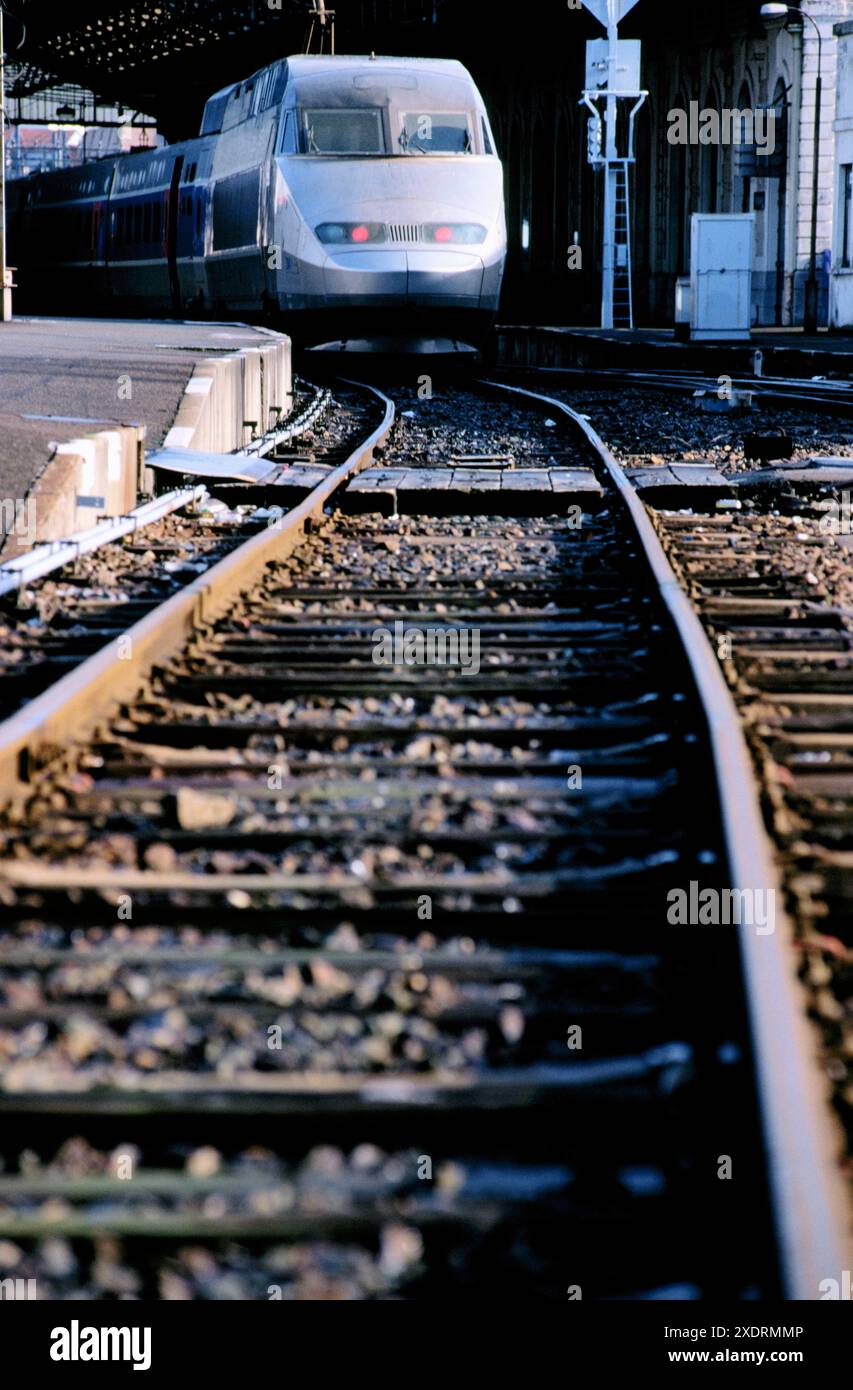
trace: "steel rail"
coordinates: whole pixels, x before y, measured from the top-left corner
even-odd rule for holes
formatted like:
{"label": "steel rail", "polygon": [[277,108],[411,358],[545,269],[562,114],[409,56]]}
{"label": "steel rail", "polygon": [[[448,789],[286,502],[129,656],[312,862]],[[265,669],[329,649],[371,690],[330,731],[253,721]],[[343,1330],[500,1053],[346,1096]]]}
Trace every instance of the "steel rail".
{"label": "steel rail", "polygon": [[245,445],[241,452],[248,455],[254,455],[264,458],[285,444],[305,433],[311,426],[325,411],[331,400],[331,391],[326,387],[319,387],[311,383],[306,383],[314,392],[314,398],[295,419],[289,420],[286,425],[277,426]]}
{"label": "steel rail", "polygon": [[204,485],[196,485],[172,491],[139,506],[124,516],[108,519],[90,528],[74,533],[62,539],[37,545],[28,551],[0,564],[0,596],[4,596],[73,562],[82,556],[152,524],[179,509],[200,500],[208,491]]}
{"label": "steel rail", "polygon": [[[518,375],[524,374],[549,376],[553,379],[564,377],[592,389],[600,389],[601,385],[643,388],[691,395],[697,390],[717,392],[720,377],[666,368],[658,372],[632,368],[526,366],[518,365],[507,369]],[[733,390],[751,392],[767,404],[774,403],[786,408],[798,407],[828,414],[853,415],[853,390],[845,383],[798,381],[797,379],[765,376],[730,376]]]}
{"label": "steel rail", "polygon": [[817,1036],[809,1024],[794,969],[793,924],[783,909],[784,889],[773,846],[762,819],[752,762],[734,701],[701,622],[671,566],[646,509],[615,458],[587,420],[557,399],[500,382],[486,381],[483,386],[527,398],[573,422],[593,448],[625,504],[661,598],[671,616],[695,682],[707,724],[716,772],[732,888],[775,890],[775,932],[760,936],[752,929],[740,929],[739,938],[759,1081],[759,1098],[784,1288],[787,1299],[818,1300],[822,1280],[839,1279],[853,1258],[849,1195],[839,1167],[841,1136],[832,1119],[829,1099],[818,1094]]}
{"label": "steel rail", "polygon": [[69,740],[84,738],[122,702],[136,697],[153,666],[169,661],[196,631],[222,614],[235,597],[258,579],[267,564],[285,559],[322,515],[325,504],[338,488],[371,462],[374,448],[384,440],[394,423],[394,403],[375,387],[353,383],[376,398],[384,406],[383,420],[338,467],[332,470],[300,503],[259,534],[255,535],[90,657],[0,725],[0,803],[25,795],[34,768],[68,744]]}

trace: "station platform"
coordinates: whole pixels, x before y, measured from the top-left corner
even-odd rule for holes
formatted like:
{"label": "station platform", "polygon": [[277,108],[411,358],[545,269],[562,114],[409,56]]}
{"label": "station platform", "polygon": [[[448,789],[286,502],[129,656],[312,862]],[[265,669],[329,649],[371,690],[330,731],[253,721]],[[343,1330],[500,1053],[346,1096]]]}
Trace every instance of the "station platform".
{"label": "station platform", "polygon": [[22,317],[0,325],[0,497],[3,501],[0,542],[4,559],[34,541],[55,538],[98,519],[98,514],[119,514],[134,504],[143,451],[162,445],[185,402],[188,385],[201,362],[225,358],[289,341],[264,329],[240,324],[135,320]]}
{"label": "station platform", "polygon": [[814,335],[805,335],[800,329],[754,328],[749,341],[713,342],[686,342],[679,339],[674,329],[648,328],[609,330],[585,327],[515,325],[507,324],[496,327],[488,356],[494,366],[511,368],[532,367],[624,368],[638,370],[690,370],[710,375],[746,375],[754,373],[756,350],[760,350],[763,358],[762,369],[764,375],[805,378],[817,376],[853,379],[853,332],[820,331]]}

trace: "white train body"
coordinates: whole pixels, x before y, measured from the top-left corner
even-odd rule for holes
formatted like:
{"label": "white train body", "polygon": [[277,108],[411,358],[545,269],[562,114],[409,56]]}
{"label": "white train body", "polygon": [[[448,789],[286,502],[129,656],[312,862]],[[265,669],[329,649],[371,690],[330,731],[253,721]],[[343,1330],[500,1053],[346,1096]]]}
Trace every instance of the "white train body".
{"label": "white train body", "polygon": [[199,139],[56,173],[35,175],[12,186],[12,227],[22,292],[28,301],[49,297],[53,312],[60,306],[269,319],[307,340],[397,332],[477,340],[488,329],[497,311],[506,254],[502,172],[482,99],[465,67],[452,60],[305,56],[281,60],[208,100]]}

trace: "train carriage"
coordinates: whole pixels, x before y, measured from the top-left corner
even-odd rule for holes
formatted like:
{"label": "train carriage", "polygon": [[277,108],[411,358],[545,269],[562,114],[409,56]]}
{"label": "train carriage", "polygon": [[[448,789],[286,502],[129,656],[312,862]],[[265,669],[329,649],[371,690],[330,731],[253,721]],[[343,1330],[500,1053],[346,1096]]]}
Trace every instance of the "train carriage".
{"label": "train carriage", "polygon": [[497,312],[506,251],[502,172],[482,98],[464,66],[452,60],[302,56],[279,61],[208,99],[198,139],[56,173],[37,173],[17,186],[12,198],[11,234],[23,306],[60,310],[225,315],[268,319],[307,341],[339,336],[388,333],[480,339]]}

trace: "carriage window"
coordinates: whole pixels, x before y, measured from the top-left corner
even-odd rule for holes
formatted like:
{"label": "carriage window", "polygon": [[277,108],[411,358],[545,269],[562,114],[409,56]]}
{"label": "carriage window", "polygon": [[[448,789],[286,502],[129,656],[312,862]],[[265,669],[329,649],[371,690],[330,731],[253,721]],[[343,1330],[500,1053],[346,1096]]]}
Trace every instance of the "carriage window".
{"label": "carriage window", "polygon": [[146,202],[144,209],[144,216],[143,239],[145,243],[151,242],[151,225],[152,221],[151,214],[151,205]]}
{"label": "carriage window", "polygon": [[462,154],[473,153],[473,144],[467,113],[446,113],[410,112],[403,114],[399,140],[401,149],[404,153],[429,154]]}
{"label": "carriage window", "polygon": [[357,108],[328,110],[302,110],[302,153],[315,155],[332,154],[385,154],[385,145],[381,110],[366,108]]}
{"label": "carriage window", "polygon": [[491,156],[494,152],[493,147],[485,117],[481,117],[484,153]]}
{"label": "carriage window", "polygon": [[253,116],[264,110],[270,103],[269,98],[275,75],[275,68],[269,68],[263,73],[258,82],[252,99],[251,114]]}
{"label": "carriage window", "polygon": [[294,112],[288,111],[283,116],[279,152],[286,155],[295,154],[297,150],[296,137],[296,121]]}

